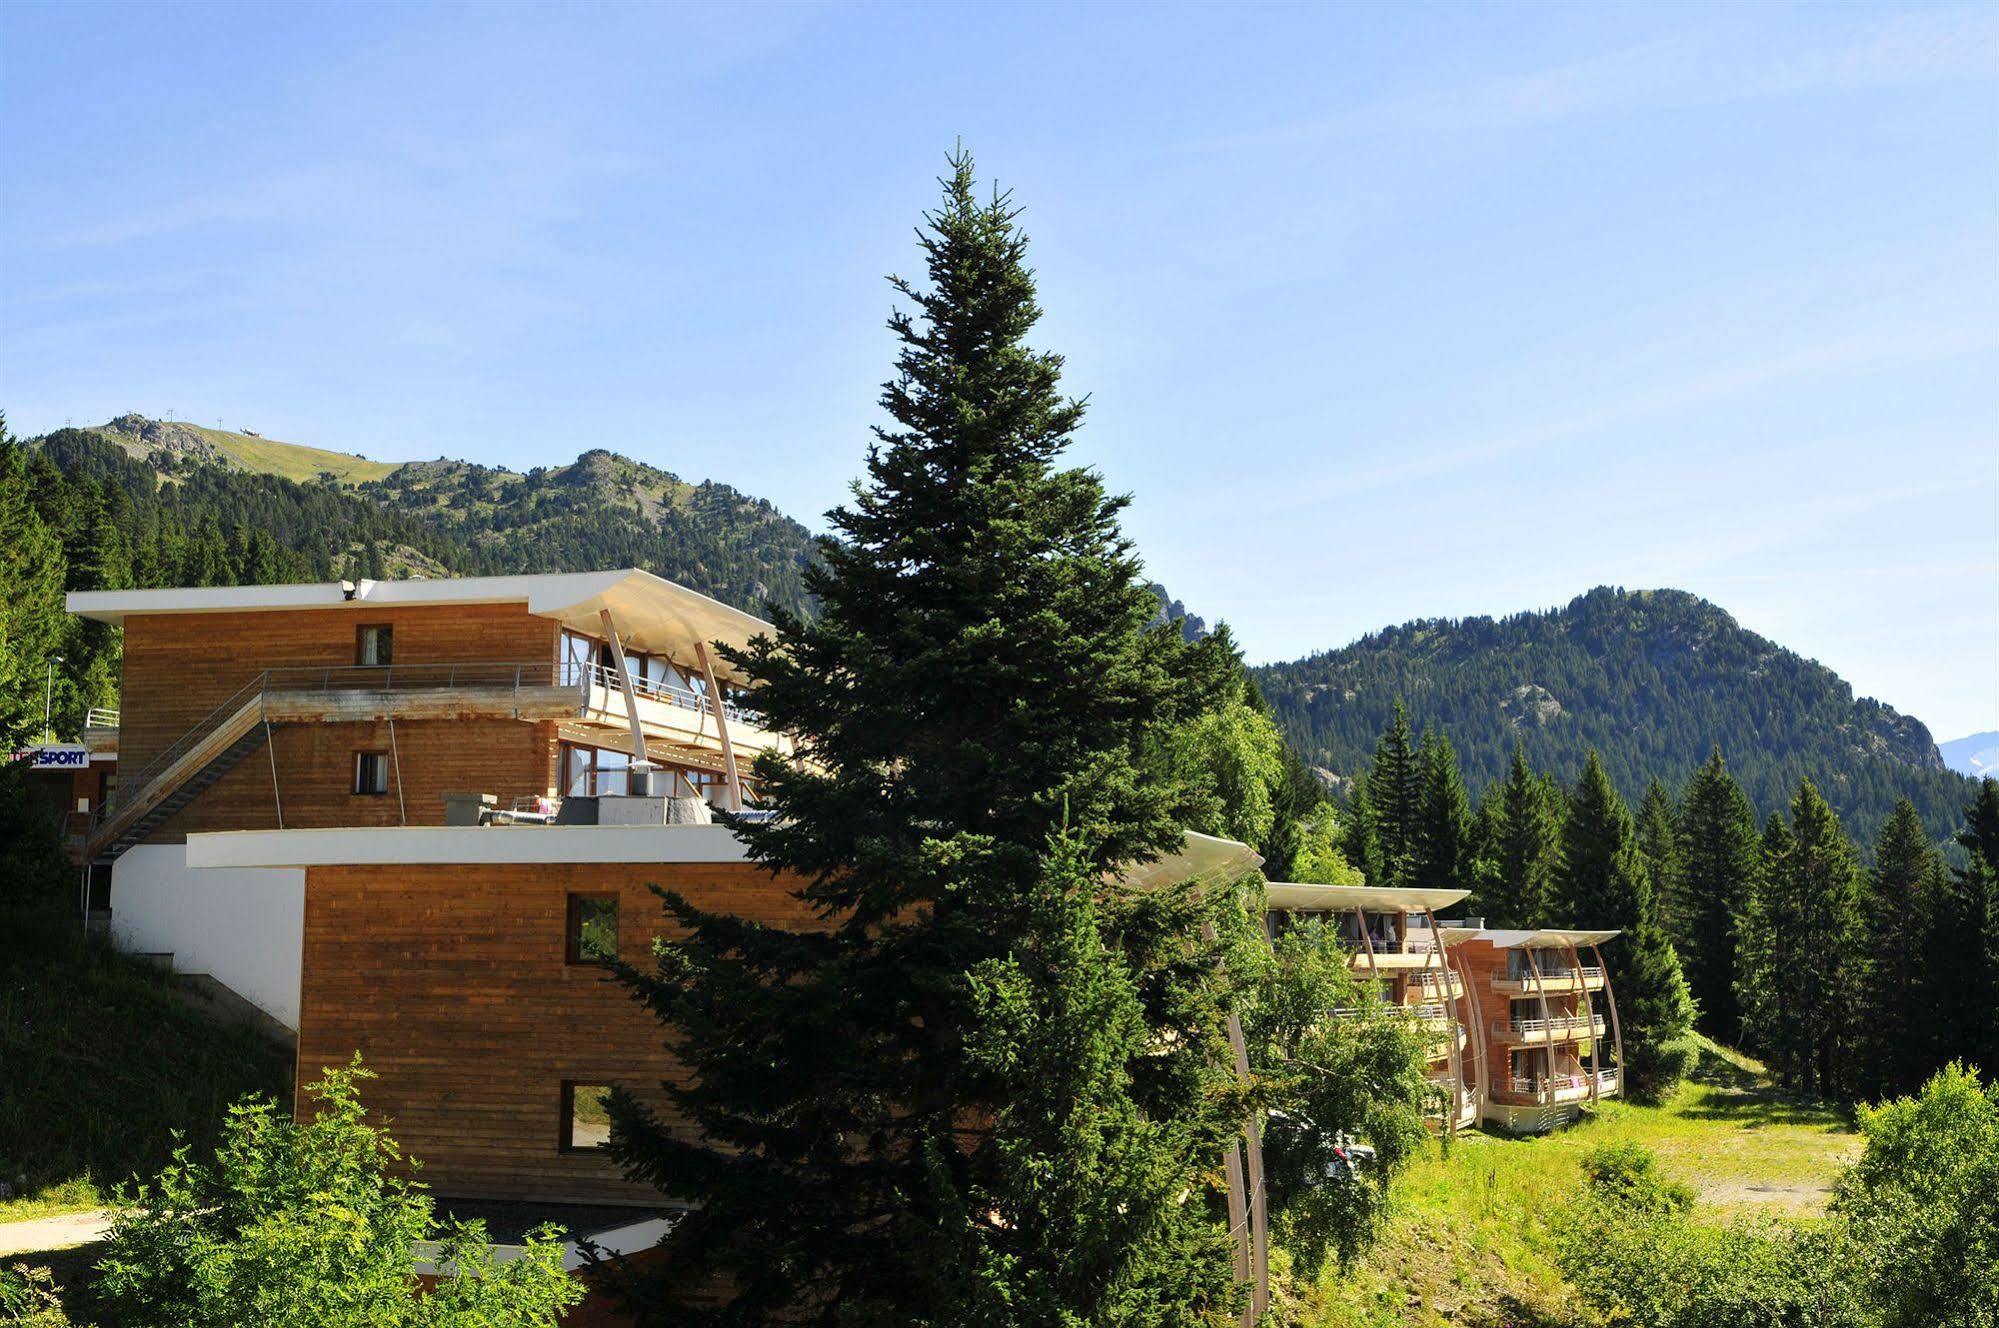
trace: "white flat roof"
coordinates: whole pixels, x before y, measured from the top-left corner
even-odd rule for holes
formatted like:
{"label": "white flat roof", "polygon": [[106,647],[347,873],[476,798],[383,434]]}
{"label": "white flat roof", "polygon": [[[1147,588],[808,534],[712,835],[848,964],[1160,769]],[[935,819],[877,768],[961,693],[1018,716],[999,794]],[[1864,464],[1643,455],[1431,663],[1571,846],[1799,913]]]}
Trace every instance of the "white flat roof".
{"label": "white flat roof", "polygon": [[[182,614],[313,609],[352,610],[390,606],[443,606],[524,602],[529,612],[593,634],[602,634],[601,609],[610,609],[627,644],[634,649],[686,656],[695,642],[723,641],[738,647],[772,628],[768,622],[638,568],[592,572],[357,582],[351,600],[340,582],[79,592],[66,596],[70,612],[99,621],[120,625],[129,614]],[[731,674],[718,659],[717,674]]]}
{"label": "white flat roof", "polygon": [[1268,901],[1272,907],[1302,910],[1346,911],[1357,910],[1431,910],[1447,907],[1469,897],[1470,890],[1343,886],[1306,883],[1272,882],[1267,885]]}
{"label": "white flat roof", "polygon": [[[186,861],[190,868],[613,863],[717,863],[747,861],[744,844],[727,825],[651,826],[474,826],[368,827],[195,833],[187,836]],[[1181,851],[1122,872],[1119,879],[1145,890],[1190,880],[1246,874],[1260,864],[1261,858],[1245,844],[1187,831]]]}
{"label": "white flat roof", "polygon": [[186,862],[192,868],[389,865],[610,864],[720,863],[745,861],[745,846],[725,824],[653,826],[467,826],[377,827],[192,833],[187,839]]}

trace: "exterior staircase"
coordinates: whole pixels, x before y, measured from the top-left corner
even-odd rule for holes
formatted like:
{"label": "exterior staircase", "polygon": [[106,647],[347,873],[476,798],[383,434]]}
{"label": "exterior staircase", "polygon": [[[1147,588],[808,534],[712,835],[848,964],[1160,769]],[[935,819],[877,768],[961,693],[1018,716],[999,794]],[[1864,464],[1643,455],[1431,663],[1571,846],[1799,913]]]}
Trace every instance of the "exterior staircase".
{"label": "exterior staircase", "polygon": [[106,865],[140,842],[214,784],[247,755],[266,743],[264,682],[261,676],[156,758],[125,787],[90,830],[84,844],[84,860],[95,865]]}

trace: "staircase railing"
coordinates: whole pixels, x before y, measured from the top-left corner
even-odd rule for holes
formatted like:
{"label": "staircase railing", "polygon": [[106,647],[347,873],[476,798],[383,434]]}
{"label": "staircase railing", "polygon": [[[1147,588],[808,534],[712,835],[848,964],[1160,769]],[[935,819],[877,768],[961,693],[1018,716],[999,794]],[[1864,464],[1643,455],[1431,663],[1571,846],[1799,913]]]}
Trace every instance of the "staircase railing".
{"label": "staircase railing", "polygon": [[110,798],[101,805],[92,825],[93,834],[99,823],[139,796],[162,774],[226,719],[237,712],[254,696],[265,690],[269,670],[258,674],[174,742],[155,756],[138,772],[128,775],[121,770],[117,787]]}

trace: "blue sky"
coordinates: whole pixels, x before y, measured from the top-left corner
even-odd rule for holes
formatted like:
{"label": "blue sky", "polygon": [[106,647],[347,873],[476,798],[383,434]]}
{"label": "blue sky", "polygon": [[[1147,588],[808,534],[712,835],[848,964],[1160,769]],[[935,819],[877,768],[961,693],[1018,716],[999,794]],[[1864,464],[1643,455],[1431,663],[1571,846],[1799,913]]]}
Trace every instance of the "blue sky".
{"label": "blue sky", "polygon": [[1414,616],[1503,613],[1561,603],[1594,584],[1686,587],[1950,736],[1999,725],[1999,8],[1926,6],[757,7],[15,6],[0,8],[0,409],[26,434],[138,409],[386,458],[461,456],[524,469],[601,445],[767,497],[813,526],[859,468],[890,354],[884,274],[917,268],[909,232],[955,139],[1025,204],[1047,313],[1040,342],[1069,356],[1068,384],[1094,403],[1076,456],[1136,496],[1129,520],[1154,572],[1197,612],[1231,620],[1253,659],[1291,658]]}

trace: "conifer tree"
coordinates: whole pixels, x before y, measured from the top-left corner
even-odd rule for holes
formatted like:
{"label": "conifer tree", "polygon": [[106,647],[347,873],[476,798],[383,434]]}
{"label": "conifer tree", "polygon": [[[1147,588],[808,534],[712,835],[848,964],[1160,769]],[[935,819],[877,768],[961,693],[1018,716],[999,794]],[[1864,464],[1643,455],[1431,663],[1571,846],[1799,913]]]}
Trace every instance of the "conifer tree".
{"label": "conifer tree", "polygon": [[1541,917],[1548,879],[1559,852],[1560,813],[1547,784],[1529,766],[1523,747],[1516,743],[1505,780],[1488,790],[1478,852],[1480,867],[1476,896],[1467,906],[1469,912],[1483,915],[1489,925],[1497,927],[1526,927]]}
{"label": "conifer tree", "polygon": [[1425,888],[1468,888],[1472,854],[1470,808],[1456,754],[1447,736],[1426,732],[1418,755],[1420,794],[1417,833],[1413,836],[1411,882]]}
{"label": "conifer tree", "polygon": [[1929,968],[1935,1004],[1934,1016],[1939,1043],[1939,1060],[1961,1058],[1983,1067],[1999,1065],[1999,782],[1987,776],[1980,783],[1955,840],[1967,855],[1965,865],[1952,870],[1935,908]]}
{"label": "conifer tree", "polygon": [[1681,864],[1678,842],[1678,811],[1664,784],[1655,776],[1649,782],[1637,816],[1637,828],[1639,848],[1660,907],[1662,920],[1668,921],[1670,934],[1670,906],[1678,895]]}
{"label": "conifer tree", "polygon": [[630,1172],[695,1205],[668,1236],[651,1293],[676,1302],[725,1278],[735,1291],[726,1306],[676,1308],[674,1322],[843,1324],[1196,1323],[1228,1308],[1231,1250],[1216,1193],[1218,1160],[1242,1102],[1219,1037],[1230,998],[1219,943],[1248,925],[1228,890],[1133,897],[1104,884],[1118,866],[1178,846],[1180,791],[1157,776],[1160,731],[1199,712],[1177,626],[1161,624],[1109,496],[1093,473],[1056,466],[1083,414],[1058,388],[1060,360],[1025,344],[1039,314],[1013,204],[976,198],[970,158],[959,155],[922,237],[928,284],[894,283],[917,311],[891,318],[901,355],[882,402],[890,417],[808,580],[822,612],[810,623],[778,610],[775,635],[727,655],[751,677],[765,722],[798,741],[799,763],[766,754],[756,771],[773,818],[739,826],[754,860],[791,881],[820,926],[793,931],[702,911],[665,892],[680,940],[662,947],[657,970],[622,977],[661,1018],[690,1079],[661,1086],[696,1135],[614,1094],[614,1151]]}
{"label": "conifer tree", "polygon": [[1553,914],[1546,926],[1618,929],[1622,934],[1603,947],[1621,1013],[1628,1092],[1640,1097],[1658,1097],[1691,1067],[1695,1051],[1688,1037],[1695,1014],[1677,958],[1660,925],[1657,906],[1631,815],[1592,751],[1572,795],[1551,892]]}
{"label": "conifer tree", "polygon": [[1758,833],[1754,810],[1744,792],[1729,774],[1718,747],[1689,780],[1682,799],[1679,833],[1679,872],[1675,892],[1662,898],[1662,909],[1699,1010],[1702,1029],[1725,1044],[1733,1045],[1740,1036],[1740,1012],[1736,997],[1736,927],[1758,868]]}
{"label": "conifer tree", "polygon": [[1649,888],[1632,818],[1599,759],[1591,752],[1570,798],[1544,917],[1544,925],[1590,928],[1628,928],[1634,926],[1644,911],[1643,899]]}
{"label": "conifer tree", "polygon": [[1792,800],[1790,828],[1774,816],[1764,838],[1764,858],[1738,945],[1742,963],[1740,980],[1745,1038],[1786,1086],[1831,1096],[1846,1091],[1853,1067],[1854,1008],[1857,997],[1857,947],[1860,924],[1859,878],[1852,847],[1831,808],[1807,779]]}
{"label": "conifer tree", "polygon": [[1404,704],[1397,699],[1391,722],[1377,743],[1372,764],[1366,774],[1364,798],[1356,804],[1356,813],[1364,818],[1364,839],[1370,850],[1366,863],[1370,885],[1389,887],[1407,885],[1413,865],[1423,793],[1422,774]]}
{"label": "conifer tree", "polygon": [[0,417],[0,578],[7,588],[0,596],[0,747],[10,751],[15,742],[42,724],[44,691],[50,660],[59,652],[64,568],[61,545],[35,506],[29,457],[6,430],[4,417]]}
{"label": "conifer tree", "polygon": [[1942,860],[1925,833],[1918,810],[1906,798],[1897,805],[1877,840],[1874,868],[1866,874],[1861,936],[1857,954],[1859,975],[1854,1090],[1872,1099],[1915,1092],[1941,1062],[1934,1045],[1935,1011],[1927,1008],[1931,995],[1925,971],[1929,939],[1941,881]]}

